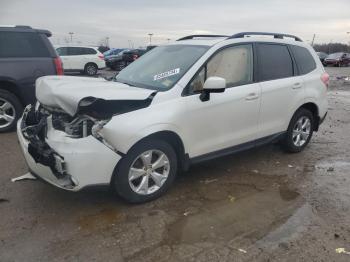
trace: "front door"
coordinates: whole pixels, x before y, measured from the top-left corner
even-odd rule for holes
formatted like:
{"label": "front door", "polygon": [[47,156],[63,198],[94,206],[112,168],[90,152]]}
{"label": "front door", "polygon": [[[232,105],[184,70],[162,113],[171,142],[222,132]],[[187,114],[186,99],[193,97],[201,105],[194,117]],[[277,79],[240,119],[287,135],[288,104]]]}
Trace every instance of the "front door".
{"label": "front door", "polygon": [[[253,53],[252,45],[246,44],[225,48],[214,55],[206,64],[189,84],[186,91],[186,120],[185,131],[190,143],[189,154],[191,158],[231,147],[256,140],[258,131],[258,121],[261,91],[259,83],[253,83]],[[208,101],[201,101],[199,97],[206,79],[212,76],[223,77],[226,81],[227,87],[223,93],[211,93]]]}

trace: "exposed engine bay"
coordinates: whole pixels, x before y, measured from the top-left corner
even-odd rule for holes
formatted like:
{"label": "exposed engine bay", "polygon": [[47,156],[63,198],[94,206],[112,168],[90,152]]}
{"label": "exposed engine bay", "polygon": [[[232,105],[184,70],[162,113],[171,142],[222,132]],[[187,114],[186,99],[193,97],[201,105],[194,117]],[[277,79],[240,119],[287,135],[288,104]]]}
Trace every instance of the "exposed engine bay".
{"label": "exposed engine bay", "polygon": [[25,108],[21,125],[21,130],[24,137],[29,141],[28,152],[32,156],[36,163],[39,163],[50,168],[52,172],[57,178],[64,181],[64,187],[74,187],[75,183],[67,172],[66,164],[63,157],[59,154],[47,144],[46,140],[48,129],[52,128],[64,132],[66,137],[74,139],[84,138],[91,135],[116,153],[117,151],[98,133],[103,127],[113,116],[148,107],[151,103],[155,94],[153,92],[149,97],[143,100],[107,100],[91,97],[83,98],[79,103],[77,109],[77,113],[73,116],[58,108],[53,108],[43,105],[38,102],[35,107],[30,105]]}

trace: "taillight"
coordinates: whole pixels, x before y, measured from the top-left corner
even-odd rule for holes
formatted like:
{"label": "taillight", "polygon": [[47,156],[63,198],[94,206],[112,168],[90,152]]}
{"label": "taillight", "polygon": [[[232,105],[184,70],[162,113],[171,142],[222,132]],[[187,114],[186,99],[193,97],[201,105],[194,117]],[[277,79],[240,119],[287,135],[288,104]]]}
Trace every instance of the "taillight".
{"label": "taillight", "polygon": [[324,83],[327,88],[328,88],[329,84],[329,80],[330,78],[328,73],[324,73],[321,75],[321,79],[323,83]]}
{"label": "taillight", "polygon": [[63,75],[64,73],[64,71],[61,59],[59,58],[61,57],[56,57],[55,59],[54,57],[54,62],[56,69],[57,76],[58,75]]}
{"label": "taillight", "polygon": [[104,55],[102,54],[97,56],[102,60],[104,60]]}

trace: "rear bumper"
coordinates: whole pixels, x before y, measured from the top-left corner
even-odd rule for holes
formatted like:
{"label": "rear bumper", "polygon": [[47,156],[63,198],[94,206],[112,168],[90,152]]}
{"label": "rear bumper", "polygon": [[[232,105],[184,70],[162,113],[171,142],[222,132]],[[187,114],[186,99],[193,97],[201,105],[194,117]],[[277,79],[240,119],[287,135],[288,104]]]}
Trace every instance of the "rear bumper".
{"label": "rear bumper", "polygon": [[[31,173],[49,183],[59,188],[71,191],[78,191],[86,187],[109,184],[111,180],[114,169],[121,157],[92,136],[78,139],[67,137],[64,132],[53,129],[49,119],[47,119],[47,129],[45,141],[40,140],[38,137],[29,139],[24,134],[22,130],[25,125],[25,119],[21,118],[18,122],[17,127],[17,132],[19,143],[23,152],[24,157]],[[36,145],[36,142],[47,144],[47,151],[43,152],[42,147]],[[32,152],[32,147],[36,148],[37,155]]]}

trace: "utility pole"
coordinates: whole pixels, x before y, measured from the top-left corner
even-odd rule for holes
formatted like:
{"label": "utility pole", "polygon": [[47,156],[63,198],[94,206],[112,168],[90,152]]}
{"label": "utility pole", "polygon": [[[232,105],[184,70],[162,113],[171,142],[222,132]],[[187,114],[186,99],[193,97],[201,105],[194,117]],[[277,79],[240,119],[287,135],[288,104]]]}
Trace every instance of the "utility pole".
{"label": "utility pole", "polygon": [[74,32],[69,32],[71,43],[72,43],[73,36]]}
{"label": "utility pole", "polygon": [[167,40],[169,43],[171,39],[169,38],[167,38]]}
{"label": "utility pole", "polygon": [[109,37],[107,35],[106,40],[106,46],[109,47]]}
{"label": "utility pole", "polygon": [[311,44],[312,47],[314,45],[314,41],[316,36],[316,34],[314,34],[313,37]]}
{"label": "utility pole", "polygon": [[150,42],[149,40],[149,45],[150,45],[153,43],[151,42],[152,40],[153,33],[149,33],[148,36],[149,34],[149,38]]}

